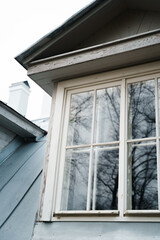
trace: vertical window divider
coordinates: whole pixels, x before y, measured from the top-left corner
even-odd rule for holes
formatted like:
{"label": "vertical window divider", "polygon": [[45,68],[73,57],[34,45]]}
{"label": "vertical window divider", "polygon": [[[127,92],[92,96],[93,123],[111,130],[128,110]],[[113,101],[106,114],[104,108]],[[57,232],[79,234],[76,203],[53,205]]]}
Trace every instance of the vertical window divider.
{"label": "vertical window divider", "polygon": [[158,182],[158,206],[160,210],[160,163],[159,156],[160,158],[159,149],[160,146],[159,141],[159,103],[158,88],[158,79],[156,76],[155,81],[155,98],[156,114],[156,138],[157,154],[157,176],[158,180],[157,178]]}
{"label": "vertical window divider", "polygon": [[125,90],[126,80],[124,79],[122,79],[121,90],[120,111],[120,136],[119,153],[119,171],[118,192],[118,209],[120,212],[120,216],[123,216],[124,211],[124,207],[125,199],[124,200],[125,192],[125,184],[124,180],[125,170],[124,166],[125,152],[125,120],[126,116],[125,112],[126,112],[125,108],[126,108],[125,104],[126,98],[126,88]]}
{"label": "vertical window divider", "polygon": [[94,136],[95,120],[96,104],[96,88],[94,91],[93,110],[92,125],[91,140],[90,158],[89,166],[89,170],[88,185],[87,200],[87,211],[91,210],[90,209],[91,195],[92,179],[92,175],[93,159],[93,148]]}

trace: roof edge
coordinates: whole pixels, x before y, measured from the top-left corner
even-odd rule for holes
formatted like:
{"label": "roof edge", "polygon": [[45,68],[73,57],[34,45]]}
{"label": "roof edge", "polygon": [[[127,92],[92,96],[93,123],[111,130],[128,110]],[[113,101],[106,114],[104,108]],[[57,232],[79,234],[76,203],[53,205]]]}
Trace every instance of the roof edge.
{"label": "roof edge", "polygon": [[15,133],[26,140],[31,141],[39,140],[39,139],[47,134],[47,132],[23,116],[12,108],[8,106],[8,105],[1,101],[0,102],[0,123],[2,126]]}
{"label": "roof edge", "polygon": [[83,8],[77,12],[69,18],[67,20],[54,30],[47,34],[41,38],[36,42],[24,51],[15,57],[15,58],[27,71],[28,67],[28,66],[26,62],[25,61],[26,58],[30,56],[36,52],[41,48],[50,42],[53,38],[58,36],[66,30],[70,28],[74,24],[86,17],[88,13],[95,9],[99,6],[103,6],[104,2],[105,4],[105,5],[111,2],[113,0],[94,0],[88,5]]}

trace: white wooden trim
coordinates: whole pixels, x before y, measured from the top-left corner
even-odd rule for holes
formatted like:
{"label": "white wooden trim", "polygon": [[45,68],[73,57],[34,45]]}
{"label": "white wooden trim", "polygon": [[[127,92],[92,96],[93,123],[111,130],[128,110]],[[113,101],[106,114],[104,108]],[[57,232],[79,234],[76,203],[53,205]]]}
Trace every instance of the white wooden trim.
{"label": "white wooden trim", "polygon": [[53,217],[52,220],[54,222],[92,222],[160,222],[160,218],[158,213],[149,214],[145,213],[147,214],[138,214],[140,215],[132,214],[126,214],[122,217],[119,215],[112,215],[112,216],[108,214],[91,215],[78,215],[62,216],[58,215]]}
{"label": "white wooden trim", "polygon": [[125,142],[130,143],[143,142],[145,142],[152,141],[150,142],[155,141],[156,141],[156,137],[151,137],[149,138],[145,138],[131,139],[130,139]]}
{"label": "white wooden trim", "polygon": [[125,98],[125,79],[122,80],[121,90],[121,94],[120,109],[120,136],[119,153],[119,170],[118,187],[118,208],[120,211],[120,216],[123,216],[125,199],[125,184],[124,180],[125,172],[125,167],[124,163],[125,155],[125,105],[126,107]]}
{"label": "white wooden trim", "polygon": [[119,211],[118,210],[114,210],[100,211],[93,210],[89,211],[88,210],[86,211],[63,211],[55,212],[54,216],[67,216],[65,217],[70,216],[87,216],[85,215],[90,216],[102,216],[100,215],[105,216],[115,216],[119,215]]}
{"label": "white wooden trim", "polygon": [[[158,82],[158,78],[155,78],[155,102],[156,118],[156,137],[157,153],[157,176],[158,190],[160,191],[160,161],[159,157],[160,159],[160,153],[159,132],[160,131],[159,126],[160,128],[159,123],[159,97]],[[158,194],[158,206],[160,210],[160,192],[159,191]]]}
{"label": "white wooden trim", "polygon": [[50,221],[52,218],[53,207],[55,206],[55,194],[52,193],[56,192],[56,184],[57,166],[58,162],[57,161],[58,148],[59,142],[60,129],[60,125],[62,114],[63,105],[64,99],[64,92],[61,86],[58,86],[56,99],[55,106],[55,110],[54,115],[52,121],[51,137],[50,142],[50,147],[48,155],[49,161],[48,163],[47,176],[45,188],[45,192],[44,196],[42,213],[41,220],[44,221]]}
{"label": "white wooden trim", "polygon": [[[65,158],[65,152],[67,139],[67,135],[69,120],[69,112],[70,106],[71,94],[67,92],[68,91],[63,88],[64,93],[65,91],[66,99],[66,104],[63,106],[65,107],[64,112],[64,116],[63,121],[58,124],[60,124],[62,129],[60,138],[59,142],[59,146],[61,149],[60,153],[59,154],[59,159],[56,160],[60,163],[59,164],[57,170],[57,179],[58,177],[57,184],[57,189],[55,192],[56,200],[54,208],[54,211],[52,212],[52,216],[55,211],[60,211],[61,205],[61,200],[63,181],[64,168]],[[65,128],[62,126],[66,126]],[[68,93],[68,95],[66,94]]]}
{"label": "white wooden trim", "polygon": [[43,59],[37,62],[35,61],[30,63],[30,67],[28,69],[28,75],[34,75],[38,73],[43,72],[50,71],[55,69],[64,68],[68,66],[74,65],[99,59],[106,58],[110,56],[116,55],[133,51],[140,50],[143,48],[146,48],[151,46],[153,48],[154,45],[160,44],[159,33],[160,32],[145,36],[141,36],[141,38],[126,39],[125,41],[114,42],[109,44],[103,45],[97,48],[97,47],[79,50],[79,51],[69,53],[65,55],[61,55],[54,57],[46,59]]}
{"label": "white wooden trim", "polygon": [[121,142],[119,141],[114,141],[112,142],[98,143],[87,144],[83,145],[66,146],[66,149],[75,149],[82,148],[91,147],[93,144],[94,147],[103,146],[110,146],[111,145],[112,147],[112,144],[114,149],[115,148],[117,147],[115,146],[116,147],[113,146],[119,144]]}

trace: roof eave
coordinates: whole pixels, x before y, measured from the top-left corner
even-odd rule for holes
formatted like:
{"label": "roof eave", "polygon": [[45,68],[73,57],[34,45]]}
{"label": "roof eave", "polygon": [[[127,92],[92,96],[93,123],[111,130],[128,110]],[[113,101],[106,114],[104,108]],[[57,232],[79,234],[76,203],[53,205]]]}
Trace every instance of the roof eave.
{"label": "roof eave", "polygon": [[29,141],[38,140],[42,137],[47,134],[47,132],[36,125],[32,122],[27,119],[16,111],[1,101],[0,102],[0,123],[2,126],[15,133],[19,136]]}
{"label": "roof eave", "polygon": [[81,10],[66,21],[59,27],[53,31],[49,33],[43,37],[26,50],[14,58],[27,70],[28,68],[28,63],[30,62],[25,60],[29,57],[32,59],[32,57],[37,51],[37,55],[41,49],[55,38],[59,36],[70,28],[72,27],[72,25],[80,21],[81,21],[87,17],[89,13],[96,9],[99,6],[103,6],[104,3],[105,5],[112,1],[113,0],[107,0],[109,1],[103,0],[94,0],[93,2],[86,7]]}

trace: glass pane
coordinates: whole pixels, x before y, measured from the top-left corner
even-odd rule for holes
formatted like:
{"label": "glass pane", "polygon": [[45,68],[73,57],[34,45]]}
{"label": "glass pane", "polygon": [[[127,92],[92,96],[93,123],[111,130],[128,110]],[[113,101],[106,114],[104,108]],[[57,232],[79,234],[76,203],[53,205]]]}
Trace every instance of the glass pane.
{"label": "glass pane", "polygon": [[155,135],[156,130],[155,119],[155,84],[154,80],[150,80],[148,81],[133,83],[128,85],[128,138],[130,139],[143,138],[154,137]]}
{"label": "glass pane", "polygon": [[93,91],[89,91],[91,92],[86,92],[77,94],[73,94],[71,97],[71,102],[69,118],[69,125],[67,139],[67,145],[74,145],[89,144],[91,141],[91,133],[92,119],[93,99]]}
{"label": "glass pane", "polygon": [[66,155],[64,171],[63,187],[62,194],[61,209],[64,210],[86,210],[87,198],[88,181],[89,165],[89,160],[90,154],[88,149],[78,149],[74,150],[68,150],[66,151]]}
{"label": "glass pane", "polygon": [[133,144],[128,144],[128,176],[127,180],[128,190],[128,209],[139,210],[147,210],[158,209],[158,200],[157,177],[157,168],[156,149],[156,145],[145,145],[145,143],[131,143]]}
{"label": "glass pane", "polygon": [[108,89],[102,89],[97,91],[96,108],[96,120],[95,124],[94,141],[97,143],[117,141],[119,140],[119,131],[120,111],[120,86],[116,86],[118,87],[106,88]]}
{"label": "glass pane", "polygon": [[95,177],[94,182],[95,191],[92,192],[94,192],[93,201],[95,201],[95,210],[109,210],[118,209],[118,170],[119,160],[118,162],[119,156],[119,149],[105,149],[104,147],[100,148],[101,147],[96,147],[94,150],[94,179]]}

